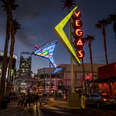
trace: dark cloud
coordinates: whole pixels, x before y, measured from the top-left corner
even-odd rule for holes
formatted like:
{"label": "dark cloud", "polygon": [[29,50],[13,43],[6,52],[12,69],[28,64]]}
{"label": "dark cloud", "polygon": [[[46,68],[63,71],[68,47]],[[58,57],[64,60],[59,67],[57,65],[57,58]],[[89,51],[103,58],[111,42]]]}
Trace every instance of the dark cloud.
{"label": "dark cloud", "polygon": [[49,10],[55,7],[54,4],[56,4],[56,1],[54,0],[18,0],[17,2],[19,6],[16,11],[17,15],[18,18],[30,20],[32,21],[33,20],[40,16],[42,13],[47,13],[45,12],[51,11]]}
{"label": "dark cloud", "polygon": [[6,25],[6,21],[5,18],[1,17],[0,18],[0,34],[4,34],[2,33],[5,32]]}
{"label": "dark cloud", "polygon": [[34,44],[36,40],[37,37],[36,37],[34,33],[28,31],[24,31],[20,30],[16,35],[16,42],[18,40],[19,41],[25,46],[30,47],[34,46]]}

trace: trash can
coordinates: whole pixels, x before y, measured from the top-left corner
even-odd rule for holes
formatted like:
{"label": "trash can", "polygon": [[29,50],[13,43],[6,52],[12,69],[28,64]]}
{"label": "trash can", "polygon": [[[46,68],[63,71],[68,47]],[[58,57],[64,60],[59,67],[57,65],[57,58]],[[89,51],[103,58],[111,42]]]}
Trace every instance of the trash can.
{"label": "trash can", "polygon": [[3,97],[2,104],[1,102],[1,107],[2,109],[6,109],[8,104],[8,98],[7,97]]}

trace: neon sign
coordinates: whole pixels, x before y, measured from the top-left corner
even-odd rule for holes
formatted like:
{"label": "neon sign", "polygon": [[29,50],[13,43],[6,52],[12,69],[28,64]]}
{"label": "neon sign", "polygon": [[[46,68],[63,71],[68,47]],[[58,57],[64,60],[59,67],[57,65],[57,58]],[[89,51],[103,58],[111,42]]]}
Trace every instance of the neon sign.
{"label": "neon sign", "polygon": [[[80,64],[80,61],[76,54],[76,53],[68,38],[63,29],[64,27],[68,22],[72,16],[74,11],[78,8],[76,6],[62,21],[55,26],[55,31],[65,46],[70,53],[75,59],[77,62],[78,63]],[[79,14],[78,13],[78,15],[79,15]]]}
{"label": "neon sign", "polygon": [[77,38],[74,42],[74,47],[79,49],[83,47],[84,46],[84,42],[80,37],[78,40]]}
{"label": "neon sign", "polygon": [[79,27],[82,26],[82,22],[80,20],[76,19],[74,25],[75,27]]}
{"label": "neon sign", "polygon": [[80,60],[81,59],[84,57],[84,50],[82,49],[78,50],[76,52]]}
{"label": "neon sign", "polygon": [[54,41],[45,45],[41,48],[40,49],[37,45],[35,46],[36,50],[34,52],[35,55],[40,56],[44,58],[45,58],[49,59],[54,68],[56,68],[56,65],[53,58],[53,53],[56,45],[56,41]]}
{"label": "neon sign", "polygon": [[74,35],[77,39],[77,37],[82,37],[83,33],[83,32],[80,28],[77,28],[76,30],[75,28]]}
{"label": "neon sign", "polygon": [[83,32],[81,28],[82,24],[82,23],[79,18],[81,17],[81,15],[80,11],[74,11],[72,18],[73,20],[72,27],[74,28],[73,37],[75,38],[74,42],[74,46],[76,49],[76,53],[79,59],[82,59],[84,56],[84,49],[83,51],[84,42],[82,38],[83,34]]}

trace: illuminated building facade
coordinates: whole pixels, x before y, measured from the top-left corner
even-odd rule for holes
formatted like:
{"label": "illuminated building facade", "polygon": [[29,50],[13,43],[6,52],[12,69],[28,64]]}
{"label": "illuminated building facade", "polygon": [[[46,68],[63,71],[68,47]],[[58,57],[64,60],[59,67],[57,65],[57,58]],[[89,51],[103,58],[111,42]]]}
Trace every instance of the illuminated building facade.
{"label": "illuminated building facade", "polygon": [[[82,86],[83,74],[84,72],[85,78],[87,80],[89,80],[90,79],[91,81],[91,64],[84,64],[85,70],[83,73],[83,71],[82,64],[78,65],[74,65],[74,87],[77,88],[81,88]],[[71,67],[70,69],[71,65],[69,64],[62,64],[58,66],[61,67],[62,67],[63,70],[60,72],[62,76],[64,85],[65,88],[70,90],[71,88]],[[103,66],[103,64],[93,64],[93,78],[95,81],[98,77],[98,67]]]}
{"label": "illuminated building facade", "polygon": [[116,95],[116,62],[114,62],[114,63],[102,66],[103,67],[99,67],[98,72],[99,77],[97,81],[99,89],[99,93],[105,95],[109,95],[115,97]]}
{"label": "illuminated building facade", "polygon": [[25,58],[22,56],[21,55],[20,60],[19,73],[19,77],[23,77],[30,78],[31,76],[31,66],[32,60],[31,56],[27,58]]}
{"label": "illuminated building facade", "polygon": [[[51,79],[55,86],[56,85],[57,85],[57,87],[59,82],[58,81],[60,81],[64,82],[63,83],[64,88],[68,90],[71,90],[71,85],[72,87],[71,83],[72,79],[71,81],[71,67],[70,69],[71,65],[69,64],[62,64],[58,66],[58,67],[62,68],[62,70],[58,72],[56,73],[58,74],[53,75],[54,69],[51,69],[52,76],[51,77],[53,79]],[[78,65],[74,65],[74,87],[77,88],[82,88],[83,72],[82,64]],[[48,83],[49,86],[50,83],[50,68],[41,68],[43,69],[38,69],[38,75],[43,75],[41,79],[42,82],[46,81],[44,82]],[[84,64],[85,69],[84,74],[85,74],[85,78],[86,80],[90,80],[90,82],[92,78],[90,77],[92,77],[91,74],[92,74],[91,71],[91,64]],[[99,79],[98,78],[98,68],[104,65],[102,64],[93,64],[93,80]],[[59,80],[57,81],[57,79],[59,79]]]}
{"label": "illuminated building facade", "polygon": [[62,81],[63,82],[60,74],[58,73],[59,74],[54,74],[54,68],[40,68],[42,69],[38,69],[37,76],[38,74],[39,79],[41,82],[43,86],[44,89],[45,87],[46,92],[50,90],[57,90],[59,86],[59,83],[60,85]]}

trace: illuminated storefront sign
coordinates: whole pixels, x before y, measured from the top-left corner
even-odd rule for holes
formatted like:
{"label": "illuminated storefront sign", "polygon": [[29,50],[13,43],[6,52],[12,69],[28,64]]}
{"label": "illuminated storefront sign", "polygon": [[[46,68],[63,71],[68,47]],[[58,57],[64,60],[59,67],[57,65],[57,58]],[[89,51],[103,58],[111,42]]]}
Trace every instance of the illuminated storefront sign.
{"label": "illuminated storefront sign", "polygon": [[[67,49],[73,57],[74,57],[78,64],[79,63],[80,65],[80,61],[77,56],[75,51],[72,46],[68,38],[63,29],[68,22],[71,18],[73,14],[73,13],[77,8],[76,6],[62,21],[55,26],[55,31],[58,35],[61,40],[66,47]],[[79,14],[80,13],[76,14],[79,15]],[[79,33],[80,33],[80,32],[79,31]]]}

